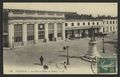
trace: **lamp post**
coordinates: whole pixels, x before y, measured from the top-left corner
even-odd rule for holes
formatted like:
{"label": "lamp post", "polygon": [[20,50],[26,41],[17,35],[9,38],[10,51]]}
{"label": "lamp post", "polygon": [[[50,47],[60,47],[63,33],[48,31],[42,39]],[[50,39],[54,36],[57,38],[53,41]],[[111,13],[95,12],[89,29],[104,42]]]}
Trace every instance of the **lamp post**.
{"label": "lamp post", "polygon": [[67,65],[69,65],[69,49],[68,51],[69,47],[70,46],[64,46],[63,49],[67,51]]}
{"label": "lamp post", "polygon": [[66,46],[67,52],[67,65],[69,65],[69,51],[68,50],[69,46]]}

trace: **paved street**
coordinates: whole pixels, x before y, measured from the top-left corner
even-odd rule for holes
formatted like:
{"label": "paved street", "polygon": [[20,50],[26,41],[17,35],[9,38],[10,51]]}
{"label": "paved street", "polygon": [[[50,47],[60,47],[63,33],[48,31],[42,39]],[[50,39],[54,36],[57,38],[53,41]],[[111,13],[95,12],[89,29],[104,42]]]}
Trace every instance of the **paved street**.
{"label": "paved street", "polygon": [[[4,61],[4,70],[8,72],[9,72],[12,70],[15,72],[10,72],[12,73],[26,73],[26,72],[27,71],[27,73],[38,73],[38,74],[43,73],[58,73],[60,74],[65,73],[70,73],[87,74],[85,73],[93,74],[92,70],[91,72],[90,62],[85,61],[80,58],[82,56],[88,51],[88,43],[90,39],[91,38],[80,38],[82,39],[74,40],[61,41],[45,43],[32,45],[24,47],[18,47],[12,50],[6,49],[5,49],[3,53],[5,54],[3,55]],[[96,38],[97,42],[98,41],[97,45],[99,53],[103,56],[113,56],[115,52],[116,49],[114,47],[114,42],[117,37],[117,36],[116,32],[115,34],[109,34],[109,35],[105,37],[105,54],[102,53],[102,42],[101,38]],[[69,46],[69,54],[70,64],[67,68],[66,71],[63,66],[63,62],[66,61],[66,51],[63,51],[63,46],[64,46],[67,45]],[[47,72],[44,72],[39,60],[40,56],[43,56],[44,58],[44,64],[48,65],[49,68]],[[22,71],[14,71],[15,69],[18,70],[20,70],[21,68]],[[35,70],[36,71],[31,71],[31,70]],[[26,69],[28,70],[24,70]]]}

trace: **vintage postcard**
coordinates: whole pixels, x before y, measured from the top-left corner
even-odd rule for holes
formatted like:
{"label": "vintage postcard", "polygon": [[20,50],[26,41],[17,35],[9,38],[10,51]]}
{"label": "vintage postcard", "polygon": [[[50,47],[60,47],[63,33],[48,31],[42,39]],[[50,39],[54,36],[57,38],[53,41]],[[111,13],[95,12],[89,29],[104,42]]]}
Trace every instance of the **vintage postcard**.
{"label": "vintage postcard", "polygon": [[54,3],[44,3],[40,2],[34,3],[10,3],[4,2],[3,5],[3,60],[3,73],[6,74],[118,74],[117,55],[118,49],[117,45],[118,31],[118,8],[117,10],[118,4],[114,2],[108,3],[86,3],[82,2],[74,3]]}

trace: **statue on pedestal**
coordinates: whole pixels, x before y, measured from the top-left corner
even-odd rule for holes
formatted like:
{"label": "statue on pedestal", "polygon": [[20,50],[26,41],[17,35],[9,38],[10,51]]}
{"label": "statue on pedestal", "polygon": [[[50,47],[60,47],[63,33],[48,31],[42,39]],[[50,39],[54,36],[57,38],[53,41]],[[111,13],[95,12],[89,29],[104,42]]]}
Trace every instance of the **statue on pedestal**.
{"label": "statue on pedestal", "polygon": [[91,42],[96,41],[95,38],[94,30],[93,25],[90,29],[91,34],[90,32],[90,34]]}
{"label": "statue on pedestal", "polygon": [[88,61],[95,61],[96,63],[96,59],[97,57],[101,57],[101,56],[98,51],[97,48],[97,41],[95,39],[94,30],[93,25],[90,29],[91,32],[90,35],[91,40],[89,42],[89,49],[87,53],[81,58]]}

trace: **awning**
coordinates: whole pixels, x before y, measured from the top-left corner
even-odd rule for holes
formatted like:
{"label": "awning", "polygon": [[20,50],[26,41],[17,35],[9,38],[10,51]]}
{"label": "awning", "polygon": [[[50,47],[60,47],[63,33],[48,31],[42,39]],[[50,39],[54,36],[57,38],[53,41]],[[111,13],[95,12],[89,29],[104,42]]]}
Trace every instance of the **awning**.
{"label": "awning", "polygon": [[[80,27],[66,27],[65,30],[70,30],[83,29],[88,29],[92,27],[90,26],[84,26]],[[93,26],[93,28],[99,28],[103,26],[101,26]]]}

